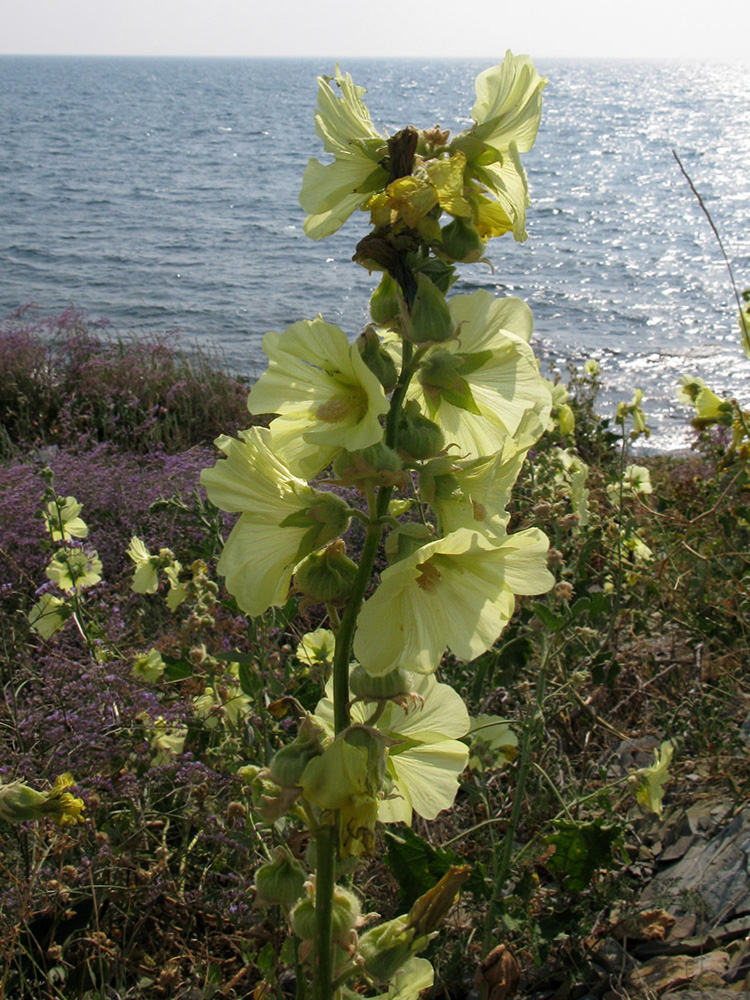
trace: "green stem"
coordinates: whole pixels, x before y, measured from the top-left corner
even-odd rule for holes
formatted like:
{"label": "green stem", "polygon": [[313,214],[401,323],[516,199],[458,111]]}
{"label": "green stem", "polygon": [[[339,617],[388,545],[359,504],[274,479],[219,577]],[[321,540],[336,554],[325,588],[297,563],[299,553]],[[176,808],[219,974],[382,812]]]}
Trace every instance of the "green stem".
{"label": "green stem", "polygon": [[510,820],[504,835],[502,853],[495,877],[494,894],[490,904],[489,918],[486,924],[483,939],[483,956],[487,955],[492,945],[494,930],[494,917],[502,908],[502,892],[511,870],[515,837],[520,818],[528,775],[533,763],[534,741],[542,714],[546,683],[549,651],[545,640],[540,666],[536,694],[536,701],[532,715],[525,728],[520,753],[520,760]]}
{"label": "green stem", "polygon": [[[382,519],[387,512],[393,487],[381,487],[375,499],[370,492],[368,497],[369,519],[357,573],[337,632],[333,668],[334,727],[337,734],[347,728],[350,722],[347,707],[349,700],[349,668],[355,629],[365,593],[370,581],[383,529]],[[332,935],[331,929],[336,861],[336,827],[328,827],[316,836],[317,852],[315,939],[316,964],[313,988],[314,1000],[332,1000],[334,992],[333,972]],[[397,448],[399,423],[403,401],[414,370],[412,363],[412,345],[404,342],[402,368],[397,385],[392,395],[389,412],[386,419],[385,442],[390,447]]]}
{"label": "green stem", "polygon": [[315,894],[315,968],[313,988],[313,1000],[331,1000],[333,993],[333,975],[334,971],[332,930],[333,896],[335,877],[335,826],[325,826],[316,833],[317,868]]}

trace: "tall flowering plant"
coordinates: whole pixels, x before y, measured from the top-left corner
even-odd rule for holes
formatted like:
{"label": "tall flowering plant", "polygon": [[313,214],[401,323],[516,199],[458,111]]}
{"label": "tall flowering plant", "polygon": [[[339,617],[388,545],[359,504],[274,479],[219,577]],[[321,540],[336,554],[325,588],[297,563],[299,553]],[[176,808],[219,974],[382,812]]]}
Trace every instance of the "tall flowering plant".
{"label": "tall flowering plant", "polygon": [[[358,242],[353,260],[380,276],[369,305],[372,321],[352,344],[345,332],[318,316],[263,339],[269,365],[249,394],[249,413],[274,415],[267,427],[216,440],[224,456],[200,478],[217,507],[241,514],[223,549],[218,568],[241,608],[252,617],[285,602],[290,589],[327,609],[333,655],[325,698],[312,716],[302,712],[296,738],[251,777],[258,811],[281,830],[304,823],[313,838],[309,871],[282,845],[256,875],[258,900],[285,906],[300,963],[308,962],[316,1000],[364,989],[410,998],[432,982],[431,965],[417,956],[435,934],[468,871],[453,869],[405,915],[367,928],[358,896],[340,880],[375,850],[378,823],[410,822],[414,812],[429,820],[452,806],[467,757],[468,712],[459,694],[434,676],[446,650],[470,660],[491,647],[513,614],[516,595],[545,593],[554,582],[546,567],[547,538],[535,528],[509,534],[506,507],[524,457],[549,420],[552,398],[530,348],[532,313],[520,299],[497,299],[487,291],[450,295],[458,263],[483,259],[488,238],[510,232],[519,241],[526,238],[527,180],[520,156],[533,145],[540,121],[543,80],[528,57],[508,54],[502,63],[478,75],[472,126],[454,137],[438,126],[423,131],[410,126],[389,137],[375,129],[359,88],[348,74],[320,78],[316,130],[333,162],[309,160],[300,197],[310,238],[331,236],[356,210],[368,213],[372,230]],[[346,534],[354,518],[364,522],[364,541],[354,560],[346,550]],[[388,564],[368,597],[381,544]],[[365,498],[365,511],[341,498],[347,487]]]}

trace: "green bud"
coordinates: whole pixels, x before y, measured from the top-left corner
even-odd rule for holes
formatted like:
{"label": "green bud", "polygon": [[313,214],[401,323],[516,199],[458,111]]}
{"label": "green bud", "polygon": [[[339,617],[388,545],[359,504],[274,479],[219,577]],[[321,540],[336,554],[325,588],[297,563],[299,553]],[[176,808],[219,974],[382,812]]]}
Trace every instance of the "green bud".
{"label": "green bud", "polygon": [[421,523],[411,522],[399,526],[389,533],[385,543],[385,553],[390,565],[410,556],[421,547],[427,543],[435,540],[435,535],[430,527]]}
{"label": "green bud", "polygon": [[322,738],[322,731],[307,717],[302,722],[297,736],[292,743],[280,749],[271,760],[269,767],[269,771],[273,781],[283,788],[294,788],[299,786],[299,781],[309,761],[323,753]]}
{"label": "green bud", "polygon": [[370,299],[370,312],[374,322],[385,327],[391,321],[399,317],[401,310],[401,301],[398,291],[398,287],[395,281],[388,273],[384,273],[379,284]]}
{"label": "green bud", "polygon": [[410,314],[408,328],[404,335],[412,342],[421,345],[444,341],[453,338],[455,334],[455,325],[443,294],[425,274],[416,274],[417,292]]}
{"label": "green bud", "polygon": [[421,497],[428,503],[433,504],[437,500],[447,501],[464,499],[464,495],[458,479],[453,471],[453,461],[448,458],[436,458],[420,469],[418,482]]}
{"label": "green bud", "polygon": [[455,406],[476,414],[481,413],[474,400],[468,382],[462,376],[469,373],[476,361],[476,356],[464,356],[450,353],[445,350],[432,351],[420,367],[418,378],[424,389],[428,404],[436,410],[442,399]]}
{"label": "green bud", "polygon": [[378,378],[386,393],[390,393],[396,386],[398,379],[398,373],[393,359],[382,346],[378,335],[372,327],[368,326],[358,339],[356,343],[365,363],[372,373]]}
{"label": "green bud", "polygon": [[291,905],[299,899],[304,890],[305,874],[301,866],[288,852],[284,847],[278,846],[274,851],[274,860],[258,868],[255,877],[255,885],[258,901],[267,904]]}
{"label": "green bud", "polygon": [[341,451],[334,460],[333,467],[334,475],[343,485],[354,486],[362,489],[367,485],[394,485],[401,482],[404,477],[401,460],[396,452],[381,442],[355,452]]}
{"label": "green bud", "polygon": [[312,553],[297,567],[295,574],[295,585],[307,598],[309,603],[341,603],[349,596],[357,571],[357,565],[345,555],[345,542],[341,539],[337,539],[324,550]]}
{"label": "green bud", "polygon": [[299,561],[310,553],[338,537],[346,530],[350,517],[348,506],[344,500],[332,493],[316,492],[314,498],[306,509],[296,511],[281,522],[282,527],[300,527],[308,529],[300,543],[296,556]]}
{"label": "green bud", "polygon": [[433,457],[443,449],[445,442],[443,432],[437,424],[422,414],[419,405],[414,399],[406,404],[402,413],[399,425],[399,435],[398,440],[399,450],[408,458],[415,461],[421,461]]}
{"label": "green bud", "polygon": [[350,673],[349,684],[352,694],[357,698],[363,701],[385,701],[397,698],[403,698],[411,693],[413,686],[410,676],[400,667],[386,675],[375,676],[369,675],[362,665],[357,665]]}
{"label": "green bud", "polygon": [[415,929],[409,926],[407,916],[401,916],[371,929],[365,932],[359,940],[358,950],[366,971],[378,984],[386,985],[411,956],[424,948],[429,942],[429,937],[423,937],[415,941]]}
{"label": "green bud", "polygon": [[486,249],[486,244],[472,223],[466,219],[458,217],[442,229],[440,250],[453,260],[466,263],[471,263],[481,259]]}
{"label": "green bud", "polygon": [[[358,926],[361,916],[361,909],[359,901],[353,893],[340,886],[335,886],[333,894],[332,935],[334,942],[347,946],[353,930]],[[310,886],[307,897],[299,901],[291,912],[291,923],[293,932],[303,941],[313,941],[315,936],[315,903]]]}

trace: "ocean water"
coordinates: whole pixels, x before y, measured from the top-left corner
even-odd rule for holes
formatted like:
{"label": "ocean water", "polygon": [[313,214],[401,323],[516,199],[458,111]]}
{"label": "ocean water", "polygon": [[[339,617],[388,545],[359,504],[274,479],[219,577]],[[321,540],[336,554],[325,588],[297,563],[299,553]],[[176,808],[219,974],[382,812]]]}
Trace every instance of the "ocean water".
{"label": "ocean water", "polygon": [[[313,126],[317,74],[334,71],[326,60],[295,60],[0,57],[0,316],[32,301],[47,315],[72,304],[123,333],[181,330],[187,343],[220,348],[231,367],[251,375],[263,369],[262,335],[319,313],[355,336],[364,326],[373,279],[350,261],[355,244],[367,230],[367,217],[358,213],[332,238],[316,243],[304,237],[298,193],[307,159],[323,154]],[[489,243],[494,272],[485,265],[463,266],[455,292],[483,288],[524,298],[535,312],[535,345],[545,368],[594,357],[602,364],[607,412],[640,385],[655,432],[650,444],[665,449],[685,446],[685,411],[673,397],[681,373],[700,374],[716,389],[749,398],[750,364],[741,353],[733,293],[717,241],[671,154],[677,150],[722,235],[740,287],[750,286],[750,103],[744,66],[539,60],[537,68],[549,78],[538,142],[525,159],[531,190],[527,242],[519,246],[509,235]],[[366,101],[377,126],[391,133],[407,124],[467,128],[475,76],[485,63],[414,60],[342,60],[342,68],[368,89]]]}

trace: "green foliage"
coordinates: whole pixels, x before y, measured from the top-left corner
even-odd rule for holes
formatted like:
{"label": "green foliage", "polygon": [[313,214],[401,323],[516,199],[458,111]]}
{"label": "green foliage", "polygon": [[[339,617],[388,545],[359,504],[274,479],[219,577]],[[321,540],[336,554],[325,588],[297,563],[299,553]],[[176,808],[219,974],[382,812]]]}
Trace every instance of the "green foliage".
{"label": "green foliage", "polygon": [[571,892],[584,891],[598,870],[611,868],[613,847],[622,839],[622,830],[620,826],[603,824],[599,819],[584,823],[555,822],[556,832],[545,837],[545,844],[554,847],[554,853],[547,859],[547,865],[552,871],[561,875],[565,889]]}
{"label": "green foliage", "polygon": [[[454,866],[464,865],[467,860],[452,851],[434,847],[408,827],[402,827],[397,835],[389,831],[385,835],[387,846],[386,862],[399,887],[398,910],[407,911],[418,898],[429,890]],[[489,889],[486,880],[484,864],[475,864],[466,886],[478,899],[488,897]]]}

